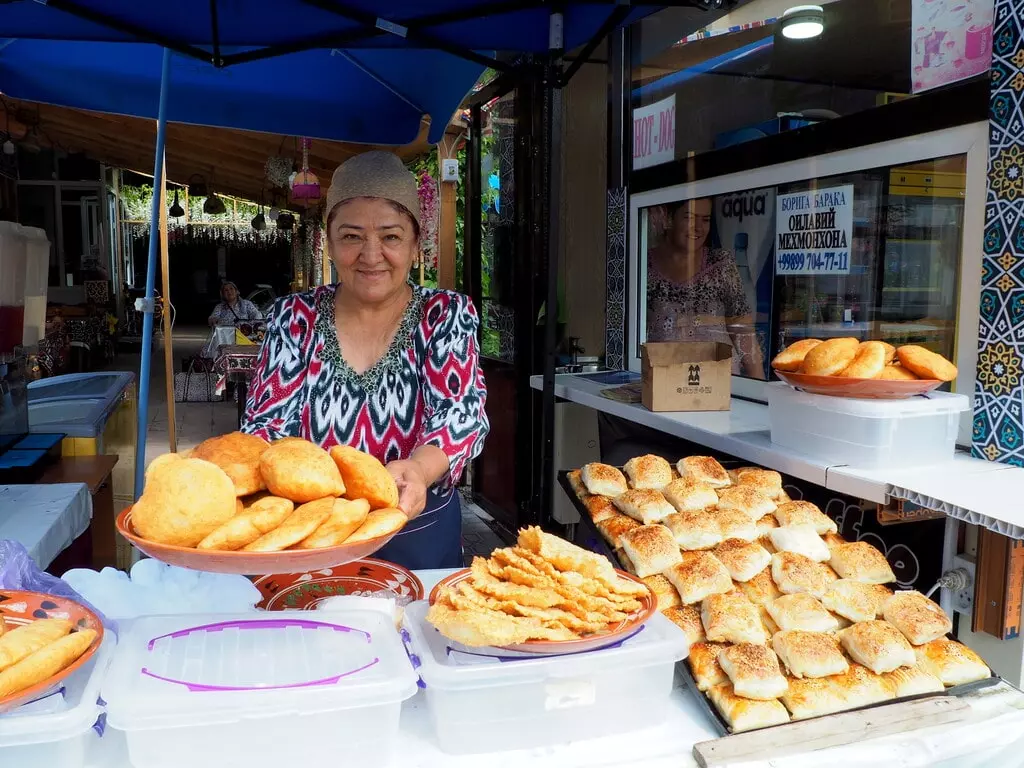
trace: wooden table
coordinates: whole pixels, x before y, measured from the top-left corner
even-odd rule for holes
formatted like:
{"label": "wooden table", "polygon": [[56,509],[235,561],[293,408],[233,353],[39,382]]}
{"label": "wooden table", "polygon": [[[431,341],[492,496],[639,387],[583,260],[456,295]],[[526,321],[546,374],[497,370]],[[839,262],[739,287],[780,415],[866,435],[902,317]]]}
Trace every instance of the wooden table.
{"label": "wooden table", "polygon": [[116,567],[116,539],[113,488],[111,480],[112,471],[118,460],[118,455],[102,455],[82,457],[66,457],[49,466],[39,482],[48,484],[63,483],[83,483],[88,486],[93,503],[93,514],[90,527],[92,555],[92,567],[97,570],[107,566]]}

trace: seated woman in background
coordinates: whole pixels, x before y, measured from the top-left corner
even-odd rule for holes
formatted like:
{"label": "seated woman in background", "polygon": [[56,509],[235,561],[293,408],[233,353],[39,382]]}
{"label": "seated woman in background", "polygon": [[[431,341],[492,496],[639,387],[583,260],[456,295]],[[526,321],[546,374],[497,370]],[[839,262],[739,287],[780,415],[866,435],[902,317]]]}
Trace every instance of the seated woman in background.
{"label": "seated woman in background", "polygon": [[233,326],[240,322],[259,320],[263,319],[257,307],[247,299],[241,298],[236,285],[230,281],[225,281],[221,287],[221,297],[222,301],[217,304],[207,322],[211,327],[220,326]]}

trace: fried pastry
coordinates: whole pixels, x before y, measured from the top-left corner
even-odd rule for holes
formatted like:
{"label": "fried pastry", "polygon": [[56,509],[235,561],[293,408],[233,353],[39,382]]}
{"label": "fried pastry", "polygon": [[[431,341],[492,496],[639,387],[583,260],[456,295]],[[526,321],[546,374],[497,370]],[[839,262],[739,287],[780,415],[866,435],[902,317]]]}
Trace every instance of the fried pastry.
{"label": "fried pastry", "polygon": [[728,682],[728,678],[719,664],[719,655],[729,645],[722,643],[701,641],[691,645],[688,656],[688,663],[699,691],[706,691],[716,685]]}
{"label": "fried pastry", "polygon": [[914,649],[918,665],[925,671],[936,677],[946,686],[955,686],[985,679],[991,676],[991,672],[986,664],[975,652],[958,642],[942,638],[930,642]]}
{"label": "fried pastry", "polygon": [[699,607],[692,606],[678,606],[663,611],[664,615],[681,629],[685,634],[690,645],[707,641],[700,615]]}
{"label": "fried pastry", "polygon": [[748,643],[739,643],[723,650],[719,656],[719,664],[732,683],[736,695],[749,699],[764,700],[774,700],[786,692],[787,682],[781,671],[778,658],[773,650],[764,645]]}
{"label": "fried pastry", "polygon": [[835,636],[827,633],[802,631],[779,631],[772,636],[772,647],[791,675],[797,678],[818,678],[844,673],[848,670],[849,665],[839,646]]}
{"label": "fried pastry", "polygon": [[613,516],[606,517],[602,520],[597,522],[597,527],[602,536],[613,548],[618,549],[622,547],[622,540],[625,535],[631,531],[641,527],[641,524],[627,515],[617,513]]}
{"label": "fried pastry", "polygon": [[803,339],[788,346],[773,359],[771,364],[774,369],[785,372],[795,372],[799,371],[808,352],[815,347],[821,344],[821,340],[815,339]]}
{"label": "fried pastry", "polygon": [[596,579],[606,584],[616,584],[619,580],[611,564],[606,558],[579,548],[555,536],[544,532],[536,525],[520,530],[518,537],[518,546],[535,553],[549,562],[560,571],[573,571],[587,577]]}
{"label": "fried pastry", "polygon": [[901,666],[913,666],[917,663],[912,646],[897,629],[885,621],[874,620],[855,624],[839,632],[838,636],[846,652],[856,661],[877,674],[893,671]]}
{"label": "fried pastry", "polygon": [[256,501],[205,537],[196,547],[205,550],[234,551],[241,549],[282,524],[294,510],[294,504],[289,500],[271,496],[266,496]]}
{"label": "fried pastry", "polygon": [[709,552],[683,552],[682,562],[668,569],[664,574],[677,590],[683,603],[687,605],[700,602],[710,595],[728,592],[733,588],[732,580],[726,567]]}
{"label": "fried pastry", "polygon": [[662,523],[670,532],[680,548],[687,551],[709,549],[722,542],[722,535],[716,518],[712,515],[702,511],[685,511],[675,513],[665,518]]}
{"label": "fried pastry", "polygon": [[625,514],[644,524],[657,523],[676,511],[674,507],[667,501],[660,491],[647,489],[643,490],[633,489],[620,495],[614,499],[615,506]]}
{"label": "fried pastry", "polygon": [[346,490],[336,463],[326,451],[310,442],[297,439],[286,439],[273,442],[260,458],[260,470],[268,488],[274,495],[289,499],[297,503],[305,503],[331,496],[343,496]]}
{"label": "fried pastry", "polygon": [[186,458],[185,454],[179,452],[177,453],[170,453],[162,454],[153,458],[149,463],[145,472],[145,478],[147,482],[152,475],[162,470],[162,468]]}
{"label": "fried pastry", "polygon": [[718,496],[713,487],[705,482],[686,478],[679,478],[670,482],[662,491],[665,498],[675,509],[681,512],[697,512],[714,507],[718,504]]}
{"label": "fried pastry", "polygon": [[719,498],[717,507],[719,511],[733,510],[745,513],[754,523],[765,515],[775,512],[776,507],[775,502],[763,493],[750,486],[739,485],[718,491]]}
{"label": "fried pastry", "polygon": [[14,627],[0,637],[0,672],[68,634],[72,628],[72,623],[65,619],[39,619],[29,624]]}
{"label": "fried pastry", "polygon": [[328,452],[339,470],[345,490],[344,497],[350,500],[365,499],[369,504],[371,509],[398,508],[399,494],[395,480],[381,462],[373,456],[351,447],[343,445],[335,445]]}
{"label": "fried pastry", "polygon": [[734,481],[738,487],[750,487],[772,500],[777,499],[783,490],[781,474],[773,470],[758,468],[744,468],[735,472]]}
{"label": "fried pastry", "polygon": [[835,376],[845,369],[855,358],[861,342],[855,338],[833,338],[815,346],[807,352],[800,368],[801,373],[820,376]]}
{"label": "fried pastry", "polygon": [[714,556],[726,567],[735,582],[744,582],[750,580],[770,565],[771,561],[771,556],[765,549],[755,542],[749,542],[739,539],[727,539],[717,546],[713,551]]}
{"label": "fried pastry", "polygon": [[807,594],[794,594],[779,597],[765,606],[768,612],[779,628],[784,631],[833,632],[839,628],[836,620],[817,599]]}
{"label": "fried pastry", "polygon": [[869,621],[882,617],[885,604],[891,594],[890,590],[883,586],[847,579],[839,579],[831,584],[821,599],[824,606],[833,612],[853,622]]}
{"label": "fried pastry", "polygon": [[715,489],[727,487],[733,483],[723,466],[715,458],[704,456],[692,456],[681,459],[677,464],[677,469],[681,477],[703,482]]}
{"label": "fried pastry", "polygon": [[758,538],[756,522],[746,513],[733,509],[720,509],[707,513],[717,524],[723,539],[735,538],[747,541],[753,541]]}
{"label": "fried pastry", "polygon": [[658,574],[641,579],[656,597],[658,611],[665,612],[671,608],[677,607],[682,604],[679,594],[673,585],[662,574]]}
{"label": "fried pastry", "polygon": [[886,365],[882,371],[876,378],[880,380],[907,381],[916,381],[920,378],[900,364]]}
{"label": "fried pastry", "polygon": [[772,555],[772,577],[781,592],[788,594],[806,593],[818,598],[823,596],[832,582],[838,578],[829,566],[814,561],[800,554],[791,552],[779,552]]}
{"label": "fried pastry", "polygon": [[268,443],[260,437],[240,432],[235,432],[207,439],[195,447],[191,453],[192,458],[206,460],[220,467],[233,482],[237,497],[245,496],[266,489],[266,484],[260,472],[260,458],[269,447]]}
{"label": "fried pastry", "polygon": [[958,370],[956,366],[944,357],[923,347],[915,345],[900,346],[896,351],[896,355],[902,367],[910,371],[920,378],[927,380],[936,380],[946,382],[953,381],[958,376]]}
{"label": "fried pastry", "polygon": [[768,535],[777,552],[789,552],[796,553],[816,562],[828,562],[832,555],[825,543],[816,532],[814,526],[807,524],[799,525],[785,526],[769,531]]}
{"label": "fried pastry", "polygon": [[404,527],[408,521],[407,515],[401,509],[382,509],[371,511],[360,527],[342,543],[347,544],[354,544],[390,535]]}
{"label": "fried pastry", "polygon": [[701,616],[706,635],[710,641],[719,642],[764,644],[768,639],[756,607],[739,591],[720,594],[713,594],[703,600],[701,607]]}
{"label": "fried pastry", "polygon": [[329,517],[308,536],[295,545],[295,549],[316,549],[341,545],[349,539],[363,524],[368,518],[370,511],[370,503],[365,499],[349,500],[332,498]]}
{"label": "fried pastry", "polygon": [[794,501],[780,504],[773,514],[779,525],[785,527],[799,525],[811,525],[818,535],[833,534],[837,533],[836,523],[812,503],[804,501]]}
{"label": "fried pastry", "polygon": [[871,544],[863,541],[857,541],[831,547],[830,565],[840,577],[875,584],[883,584],[895,582],[896,578],[885,556]]}
{"label": "fried pastry", "polygon": [[844,369],[838,375],[845,378],[874,379],[880,374],[888,362],[886,358],[888,353],[886,347],[882,342],[874,341],[866,341],[859,344],[854,360]]}
{"label": "fried pastry", "polygon": [[98,636],[97,631],[92,629],[82,629],[62,637],[34,652],[0,672],[0,699],[44,681],[68,667],[88,650]]}
{"label": "fried pastry", "polygon": [[942,693],[945,689],[943,682],[937,677],[920,666],[901,667],[883,676],[892,689],[896,698],[933,693]]}
{"label": "fried pastry", "polygon": [[917,591],[898,591],[885,602],[883,609],[883,618],[895,627],[915,646],[925,644],[943,637],[952,631],[952,622],[940,606]]}
{"label": "fried pastry", "polygon": [[243,551],[256,552],[274,552],[286,549],[300,542],[312,534],[331,516],[334,500],[333,496],[304,504],[297,508],[278,526],[244,547]]}
{"label": "fried pastry", "polygon": [[133,526],[141,537],[159,543],[182,547],[193,547],[237,513],[236,488],[228,476],[219,466],[200,459],[181,459],[167,464],[149,476],[142,495],[132,508],[131,517]]}
{"label": "fried pastry", "polygon": [[581,471],[581,478],[589,493],[614,498],[624,493],[629,489],[625,476],[616,468],[602,463],[591,463],[584,466]]}
{"label": "fried pastry", "polygon": [[622,539],[623,549],[636,569],[636,575],[641,578],[661,573],[682,561],[680,550],[668,529],[660,525],[643,526],[624,535]]}
{"label": "fried pastry", "polygon": [[624,471],[633,489],[651,489],[660,491],[672,481],[672,468],[668,461],[657,455],[645,455],[630,459],[624,466]]}
{"label": "fried pastry", "polygon": [[572,633],[563,627],[547,627],[540,620],[513,616],[497,611],[478,610],[466,611],[457,610],[442,602],[437,602],[429,608],[426,619],[446,637],[468,647],[501,646],[523,643],[530,639],[553,640],[565,640],[574,638]]}
{"label": "fried pastry", "polygon": [[789,716],[784,706],[777,700],[759,700],[746,698],[738,695],[731,684],[724,683],[712,687],[707,694],[709,698],[726,722],[731,732],[738,733],[783,724],[789,722]]}

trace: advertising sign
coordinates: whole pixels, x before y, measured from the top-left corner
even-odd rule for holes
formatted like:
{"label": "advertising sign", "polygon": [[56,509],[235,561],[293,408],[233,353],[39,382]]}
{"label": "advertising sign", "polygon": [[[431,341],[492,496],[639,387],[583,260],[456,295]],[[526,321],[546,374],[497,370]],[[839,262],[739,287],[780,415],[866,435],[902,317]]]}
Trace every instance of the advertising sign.
{"label": "advertising sign", "polygon": [[675,96],[674,95],[649,106],[633,109],[633,169],[639,169],[654,166],[675,160],[675,127],[676,123]]}
{"label": "advertising sign", "polygon": [[912,0],[912,91],[918,93],[946,85],[987,72],[991,66],[993,30],[994,0]]}
{"label": "advertising sign", "polygon": [[776,274],[781,276],[821,274],[832,275],[849,274],[853,224],[854,185],[779,195],[777,203],[776,244]]}

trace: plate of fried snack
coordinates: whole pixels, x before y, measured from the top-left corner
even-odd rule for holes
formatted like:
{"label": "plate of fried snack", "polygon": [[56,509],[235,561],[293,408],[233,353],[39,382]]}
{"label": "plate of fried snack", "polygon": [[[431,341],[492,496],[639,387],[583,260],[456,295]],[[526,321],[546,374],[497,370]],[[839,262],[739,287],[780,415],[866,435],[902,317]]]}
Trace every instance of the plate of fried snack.
{"label": "plate of fried snack", "polygon": [[826,340],[803,339],[787,347],[772,360],[772,367],[779,378],[791,386],[812,393],[832,396],[871,399],[901,399],[925,393],[955,379],[958,373],[956,366],[941,355],[918,345],[895,346],[881,341],[862,341],[849,337]]}
{"label": "plate of fried snack", "polygon": [[35,592],[0,589],[0,714],[55,692],[62,681],[87,662],[99,647],[103,636],[103,627],[98,617],[86,607],[67,599]]}
{"label": "plate of fried snack", "polygon": [[329,452],[304,439],[289,437],[269,443],[258,437],[238,432],[206,440],[188,454],[165,454],[149,465],[142,497],[117,517],[117,530],[143,553],[168,564],[210,572],[255,575],[274,573],[301,573],[341,565],[370,555],[389,541],[407,523],[407,517],[398,507],[399,491],[389,472],[375,457],[346,446],[333,446]]}
{"label": "plate of fried snack", "polygon": [[521,529],[516,546],[495,550],[489,558],[475,557],[471,568],[450,575],[432,589],[427,620],[448,639],[481,653],[567,654],[599,649],[620,642],[637,632],[657,609],[656,599],[647,586],[634,577],[615,569],[607,558],[582,549],[536,527]]}
{"label": "plate of fried snack", "polygon": [[956,694],[958,686],[981,685],[994,679],[988,666],[974,651],[950,638],[952,622],[939,605],[918,591],[900,589],[886,555],[866,541],[848,541],[839,535],[837,523],[811,502],[790,499],[779,473],[755,466],[727,470],[712,456],[688,456],[673,465],[661,456],[633,457],[622,469],[594,462],[566,476],[583,509],[627,569],[636,574],[657,596],[658,608],[685,633],[690,644],[684,677],[724,733],[752,730],[923,695]]}

